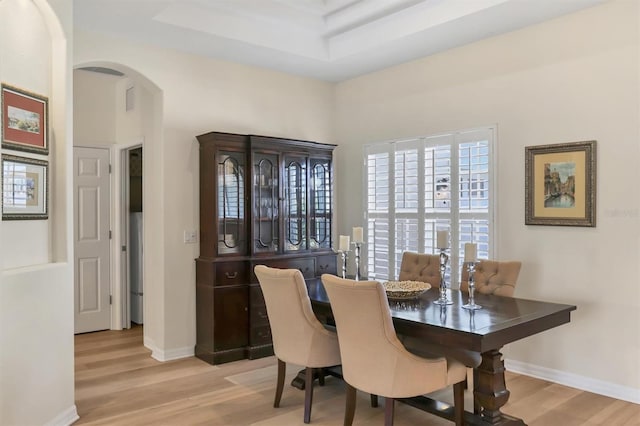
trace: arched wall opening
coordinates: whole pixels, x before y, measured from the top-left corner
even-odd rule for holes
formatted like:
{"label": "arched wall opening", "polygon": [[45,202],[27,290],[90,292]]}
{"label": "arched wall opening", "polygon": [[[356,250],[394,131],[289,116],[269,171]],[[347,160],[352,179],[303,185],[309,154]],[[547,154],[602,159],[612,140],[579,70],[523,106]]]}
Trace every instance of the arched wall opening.
{"label": "arched wall opening", "polygon": [[[111,179],[111,204],[110,213],[113,239],[111,253],[112,264],[111,271],[112,294],[113,298],[111,329],[119,329],[129,326],[124,322],[127,296],[125,292],[126,261],[122,259],[121,247],[125,245],[121,212],[124,195],[119,180],[123,173],[119,159],[122,152],[134,146],[141,146],[144,153],[142,169],[142,194],[144,233],[143,240],[144,252],[142,270],[144,281],[144,344],[155,353],[164,340],[164,271],[156,265],[163,265],[163,246],[158,243],[158,237],[163,231],[162,207],[158,195],[161,191],[161,157],[163,94],[160,88],[143,74],[123,64],[105,61],[92,61],[74,64],[74,76],[79,72],[86,73],[85,68],[99,68],[116,71],[124,75],[114,84],[116,95],[108,102],[115,103],[114,107],[125,110],[126,94],[131,88],[135,94],[131,101],[135,104],[134,110],[115,114],[117,118],[104,121],[114,129],[105,129],[98,112],[90,116],[84,111],[74,111],[74,145],[91,145],[108,146],[111,151],[112,174]],[[74,102],[91,99],[91,93],[80,93],[76,90]],[[91,131],[101,125],[102,132]],[[81,89],[92,90],[90,86]]]}

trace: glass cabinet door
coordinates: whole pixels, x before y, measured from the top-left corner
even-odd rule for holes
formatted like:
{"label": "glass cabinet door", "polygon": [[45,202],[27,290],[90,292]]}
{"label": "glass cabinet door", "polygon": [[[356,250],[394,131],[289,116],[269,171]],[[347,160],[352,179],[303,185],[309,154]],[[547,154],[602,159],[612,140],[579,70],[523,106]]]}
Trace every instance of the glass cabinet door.
{"label": "glass cabinet door", "polygon": [[306,158],[286,157],[285,161],[283,181],[284,197],[284,210],[283,214],[284,238],[284,251],[293,251],[304,250],[308,248],[307,239],[307,177]]}
{"label": "glass cabinet door", "polygon": [[246,245],[245,206],[245,186],[246,166],[243,153],[219,151],[217,158],[218,162],[217,175],[217,192],[218,254],[244,254]]}
{"label": "glass cabinet door", "polygon": [[278,250],[279,242],[279,201],[278,168],[278,157],[274,154],[255,153],[253,159],[253,201],[252,205],[253,209],[253,233],[254,237],[253,248],[254,253],[274,252]]}
{"label": "glass cabinet door", "polygon": [[310,179],[309,192],[310,201],[309,205],[310,247],[313,249],[324,248],[331,249],[332,190],[331,179],[331,159],[319,159],[311,158],[310,163],[311,175]]}

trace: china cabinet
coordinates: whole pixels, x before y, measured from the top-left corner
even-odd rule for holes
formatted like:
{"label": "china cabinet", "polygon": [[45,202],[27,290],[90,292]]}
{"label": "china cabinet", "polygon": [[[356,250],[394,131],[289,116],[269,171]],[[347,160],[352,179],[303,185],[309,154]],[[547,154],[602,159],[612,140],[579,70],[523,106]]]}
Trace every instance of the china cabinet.
{"label": "china cabinet", "polygon": [[262,293],[253,271],[254,265],[263,264],[273,267],[299,269],[307,280],[325,273],[336,273],[336,256],[332,250],[332,186],[333,180],[332,157],[334,145],[272,137],[211,132],[197,137],[200,145],[200,255],[196,262],[196,315],[197,329],[196,356],[213,364],[248,358],[267,356],[273,353],[270,330]]}

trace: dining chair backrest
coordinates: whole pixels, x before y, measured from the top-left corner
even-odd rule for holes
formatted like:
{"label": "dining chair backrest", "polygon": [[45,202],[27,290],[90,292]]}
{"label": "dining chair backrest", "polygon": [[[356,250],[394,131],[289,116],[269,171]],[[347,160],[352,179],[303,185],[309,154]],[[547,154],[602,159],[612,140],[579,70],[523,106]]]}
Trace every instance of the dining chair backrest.
{"label": "dining chair backrest", "polygon": [[430,283],[433,287],[440,287],[441,280],[439,255],[424,254],[405,251],[402,257],[398,281],[418,281]]}
{"label": "dining chair backrest", "polygon": [[[306,285],[302,273],[296,269],[282,269],[272,268],[262,265],[257,265],[254,270],[260,284],[265,302],[272,335],[273,346],[275,355],[282,361],[309,367],[317,368],[340,364],[339,351],[335,342],[335,334],[327,330],[318,320],[313,312]],[[332,339],[334,344],[330,344]]]}
{"label": "dining chair backrest", "polygon": [[[345,381],[350,385],[365,392],[392,398],[401,398],[419,395],[448,386],[447,358],[437,357],[429,359],[419,357],[408,352],[399,340],[396,334],[386,294],[381,283],[374,281],[357,281],[344,279],[324,273],[321,278],[329,298],[337,329],[342,361],[342,370]],[[458,375],[465,375],[465,367],[457,363]],[[454,369],[453,364],[449,366]]]}
{"label": "dining chair backrest", "polygon": [[[483,294],[492,294],[502,296],[513,297],[517,281],[521,267],[521,261],[504,261],[482,260],[477,263],[475,268],[474,279],[474,283],[476,291]],[[461,290],[467,292],[468,288],[469,275],[467,267],[463,265],[460,288]]]}

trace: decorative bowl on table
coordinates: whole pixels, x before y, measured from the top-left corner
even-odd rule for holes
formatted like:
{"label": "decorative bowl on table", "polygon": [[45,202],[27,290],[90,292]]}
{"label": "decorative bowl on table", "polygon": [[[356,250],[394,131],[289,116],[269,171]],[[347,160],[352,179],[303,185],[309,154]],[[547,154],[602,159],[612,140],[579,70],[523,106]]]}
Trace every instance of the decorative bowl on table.
{"label": "decorative bowl on table", "polygon": [[417,281],[388,281],[383,283],[388,299],[397,300],[415,299],[432,287],[429,283]]}

